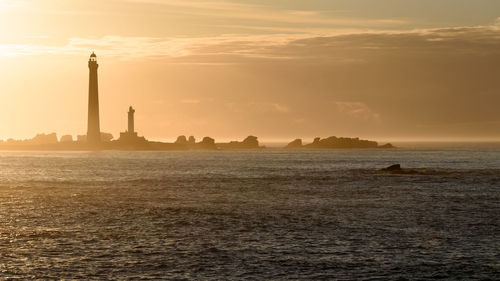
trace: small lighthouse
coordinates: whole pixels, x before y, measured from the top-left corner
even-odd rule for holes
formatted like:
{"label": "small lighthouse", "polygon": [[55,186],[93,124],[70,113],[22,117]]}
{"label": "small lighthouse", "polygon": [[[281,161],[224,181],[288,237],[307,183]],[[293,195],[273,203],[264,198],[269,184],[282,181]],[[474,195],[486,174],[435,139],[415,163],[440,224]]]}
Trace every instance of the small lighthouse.
{"label": "small lighthouse", "polygon": [[128,117],[128,132],[133,134],[135,132],[134,127],[134,116],[135,110],[134,110],[131,105],[129,108]]}
{"label": "small lighthouse", "polygon": [[128,116],[128,127],[127,131],[123,132],[120,133],[120,137],[118,141],[119,144],[126,145],[131,146],[129,145],[136,146],[142,146],[147,145],[148,141],[143,137],[139,137],[137,133],[135,130],[134,119],[135,109],[131,106],[129,107]]}

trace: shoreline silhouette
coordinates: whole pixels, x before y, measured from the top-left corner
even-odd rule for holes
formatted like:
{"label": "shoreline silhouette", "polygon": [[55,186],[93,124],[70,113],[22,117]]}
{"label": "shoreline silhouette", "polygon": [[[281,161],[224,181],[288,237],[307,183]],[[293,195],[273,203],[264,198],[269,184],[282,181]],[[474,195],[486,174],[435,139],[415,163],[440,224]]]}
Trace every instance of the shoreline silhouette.
{"label": "shoreline silhouette", "polygon": [[149,141],[142,137],[123,139],[124,132],[119,139],[113,140],[112,134],[106,133],[101,133],[101,140],[99,144],[89,144],[86,140],[86,136],[80,134],[75,141],[71,135],[63,135],[59,140],[56,133],[50,134],[38,134],[32,139],[19,140],[9,139],[6,141],[0,140],[0,150],[45,150],[64,151],[97,150],[142,150],[146,151],[197,150],[251,150],[274,149],[294,150],[309,149],[390,149],[395,147],[389,143],[381,145],[374,141],[362,140],[358,138],[344,138],[331,137],[323,139],[317,138],[311,143],[303,144],[301,139],[294,140],[287,145],[282,147],[269,148],[260,144],[257,136],[249,136],[242,141],[220,142],[216,142],[212,137],[205,137],[198,142],[192,135],[189,139],[184,136],[179,136],[175,142],[167,142]]}
{"label": "shoreline silhouette", "polygon": [[[130,105],[128,115],[127,131],[120,133],[119,139],[114,140],[112,134],[100,131],[100,122],[98,80],[98,69],[97,56],[93,51],[88,60],[89,76],[88,101],[87,134],[77,136],[75,141],[71,135],[63,135],[59,140],[56,133],[44,134],[37,134],[33,139],[21,140],[8,139],[7,141],[0,140],[0,150],[123,150],[151,150],[155,151],[182,150],[228,150],[251,149],[264,149],[265,147],[260,145],[257,136],[249,136],[242,141],[232,141],[228,143],[216,143],[214,139],[208,136],[197,142],[193,135],[189,137],[179,136],[174,143],[149,141],[135,131],[134,116],[136,110]],[[317,138],[310,144],[303,145],[301,139],[297,139],[288,144],[284,149],[345,149],[368,148],[394,148],[390,143],[381,146],[376,142],[357,138],[329,137],[325,139]]]}

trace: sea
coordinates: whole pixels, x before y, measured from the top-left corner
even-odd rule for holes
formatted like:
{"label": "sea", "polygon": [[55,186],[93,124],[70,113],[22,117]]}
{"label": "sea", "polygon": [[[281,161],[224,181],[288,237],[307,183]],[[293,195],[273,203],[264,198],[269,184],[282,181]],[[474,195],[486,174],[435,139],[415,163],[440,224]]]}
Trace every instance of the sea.
{"label": "sea", "polygon": [[[394,149],[316,150],[181,151],[147,152],[102,151],[94,152],[52,152],[0,151],[0,279],[175,280],[500,280],[500,146],[411,146]],[[380,170],[392,164],[401,164],[403,168],[416,169],[418,173],[393,173]]]}

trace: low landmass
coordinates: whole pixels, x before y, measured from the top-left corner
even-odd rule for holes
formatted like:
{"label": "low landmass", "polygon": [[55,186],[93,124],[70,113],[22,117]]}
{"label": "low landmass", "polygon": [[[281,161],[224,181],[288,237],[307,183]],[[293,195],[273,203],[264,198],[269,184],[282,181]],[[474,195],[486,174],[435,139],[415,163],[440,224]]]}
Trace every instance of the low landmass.
{"label": "low landmass", "polygon": [[358,138],[353,138],[337,137],[333,136],[323,139],[319,138],[315,138],[313,142],[309,144],[303,144],[301,139],[297,139],[289,143],[285,148],[290,149],[349,149],[372,148],[385,148],[387,149],[395,147],[392,144],[388,143],[380,146],[377,142],[373,141],[366,140],[362,140]]}
{"label": "low landmass", "polygon": [[[114,140],[112,134],[108,133],[101,133],[101,142],[98,144],[92,144],[88,143],[85,135],[78,135],[76,139],[69,135],[63,135],[59,140],[56,133],[46,134],[37,134],[33,139],[19,140],[9,139],[5,141],[0,140],[0,150],[109,150],[151,150],[155,151],[178,150],[236,150],[259,149],[267,149],[260,144],[257,136],[249,136],[241,141],[233,141],[225,143],[217,143],[213,138],[205,137],[198,142],[194,136],[187,137],[180,135],[174,143],[149,141],[143,137],[138,136],[137,133],[130,133],[126,132],[120,134],[120,139]],[[376,141],[363,140],[356,138],[347,138],[343,137],[339,138],[334,136],[323,139],[319,138],[315,138],[313,142],[308,144],[303,144],[302,139],[297,139],[280,149],[349,149],[372,148],[395,148],[391,143],[380,145]]]}

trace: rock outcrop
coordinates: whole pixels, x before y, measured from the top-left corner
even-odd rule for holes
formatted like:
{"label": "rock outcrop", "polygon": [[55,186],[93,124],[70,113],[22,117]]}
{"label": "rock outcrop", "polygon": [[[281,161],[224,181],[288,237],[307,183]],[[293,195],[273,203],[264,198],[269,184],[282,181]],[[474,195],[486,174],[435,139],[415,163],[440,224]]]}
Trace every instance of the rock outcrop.
{"label": "rock outcrop", "polygon": [[217,148],[222,149],[256,149],[260,148],[258,138],[254,136],[249,136],[242,141],[243,142],[233,141],[229,143],[219,143],[217,144]]}
{"label": "rock outcrop", "polygon": [[68,142],[73,142],[73,138],[72,135],[65,135],[61,137],[60,140],[61,143]]}
{"label": "rock outcrop", "polygon": [[344,137],[338,138],[333,136],[328,138],[323,139],[317,138],[314,139],[313,143],[305,145],[304,148],[321,149],[331,149],[352,148],[377,148],[379,143],[372,141],[365,140],[361,140],[358,138],[342,138]]}
{"label": "rock outcrop", "polygon": [[402,168],[400,164],[395,164],[388,167],[382,169],[379,171],[386,172],[391,174],[404,175],[426,175],[430,176],[435,175],[441,175],[446,174],[444,170],[434,169],[420,168],[410,169]]}
{"label": "rock outcrop", "polygon": [[249,137],[245,138],[241,144],[242,144],[242,147],[247,148],[259,148],[259,145],[258,138],[254,136],[247,136]]}
{"label": "rock outcrop", "polygon": [[196,148],[201,149],[208,149],[210,150],[215,149],[217,148],[215,144],[215,140],[212,138],[208,137],[204,137],[202,141],[196,144]]}
{"label": "rock outcrop", "polygon": [[286,145],[288,146],[284,147],[287,149],[296,149],[301,148],[303,147],[302,140],[303,139],[297,139],[293,141]]}
{"label": "rock outcrop", "polygon": [[366,140],[362,140],[358,138],[353,138],[337,137],[333,136],[323,139],[316,137],[311,144],[302,145],[302,139],[297,139],[289,143],[285,148],[288,149],[297,149],[301,148],[316,149],[349,149],[372,148],[395,148],[390,144],[386,144],[380,147],[377,142],[373,141]]}
{"label": "rock outcrop", "polygon": [[188,144],[188,140],[187,140],[186,136],[182,135],[180,136],[179,136],[175,142],[177,144],[186,145]]}
{"label": "rock outcrop", "polygon": [[389,149],[396,148],[390,143],[385,144],[378,147],[384,149]]}
{"label": "rock outcrop", "polygon": [[26,141],[30,144],[39,145],[56,144],[58,143],[58,139],[56,133],[53,133],[49,134],[38,134],[32,139]]}
{"label": "rock outcrop", "polygon": [[383,168],[382,171],[398,171],[402,170],[401,165],[399,164],[395,164],[393,165],[392,165],[386,168]]}
{"label": "rock outcrop", "polygon": [[114,138],[112,134],[110,133],[101,132],[101,141],[104,142],[110,142]]}

